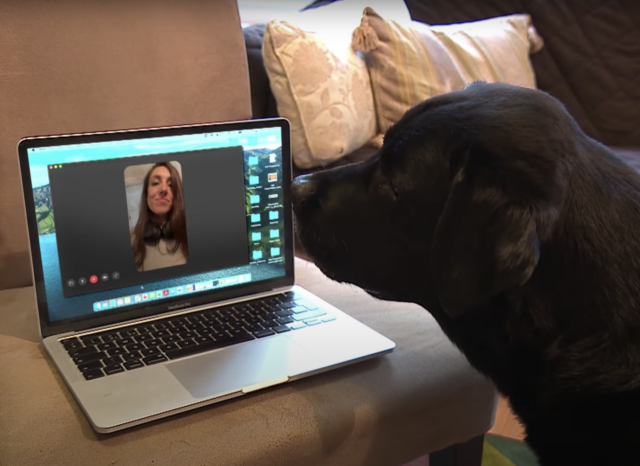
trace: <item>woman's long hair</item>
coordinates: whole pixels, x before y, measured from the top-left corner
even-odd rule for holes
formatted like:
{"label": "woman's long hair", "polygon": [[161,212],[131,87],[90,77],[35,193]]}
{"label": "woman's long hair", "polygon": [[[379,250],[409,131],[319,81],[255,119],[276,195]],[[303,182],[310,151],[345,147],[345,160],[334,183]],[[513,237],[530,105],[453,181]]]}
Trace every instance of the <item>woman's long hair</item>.
{"label": "woman's long hair", "polygon": [[[171,188],[173,195],[172,207],[167,216],[167,223],[169,223],[175,242],[174,246],[168,250],[174,254],[180,247],[186,259],[188,259],[188,249],[186,231],[186,221],[184,205],[183,186],[181,178],[175,167],[169,162],[161,162],[153,165],[147,173],[145,177],[142,191],[138,221],[134,229],[134,237],[133,241],[134,259],[137,269],[141,271],[146,255],[146,247],[144,239],[145,226],[149,222],[153,222],[154,215],[150,212],[147,201],[149,180],[152,172],[159,167],[166,167],[169,171],[171,175]],[[156,225],[159,228],[163,225]]]}

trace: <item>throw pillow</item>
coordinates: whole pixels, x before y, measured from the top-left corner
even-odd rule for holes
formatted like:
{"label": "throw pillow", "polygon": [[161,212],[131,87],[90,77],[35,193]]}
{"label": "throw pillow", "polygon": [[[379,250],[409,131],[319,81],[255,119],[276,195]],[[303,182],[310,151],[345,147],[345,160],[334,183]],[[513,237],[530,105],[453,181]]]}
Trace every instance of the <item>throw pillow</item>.
{"label": "throw pillow", "polygon": [[[290,121],[291,127],[293,161],[302,170],[329,164],[367,144],[378,132],[373,95],[368,71],[362,56],[351,47],[352,32],[358,25],[365,7],[364,0],[343,0],[296,14],[282,15],[279,19],[268,22],[265,30],[263,46],[263,57],[272,92],[276,101],[279,114]],[[402,0],[386,1],[384,11],[400,23],[405,24],[411,22],[408,11]]]}
{"label": "throw pillow", "polygon": [[541,49],[544,43],[533,26],[529,15],[518,14],[472,22],[447,25],[433,26],[415,21],[407,24],[384,18],[371,8],[366,8],[359,27],[352,33],[353,48],[365,53],[370,74],[380,132],[384,133],[411,107],[432,96],[460,89],[474,81],[503,82],[531,88],[536,88],[535,75],[528,55]]}

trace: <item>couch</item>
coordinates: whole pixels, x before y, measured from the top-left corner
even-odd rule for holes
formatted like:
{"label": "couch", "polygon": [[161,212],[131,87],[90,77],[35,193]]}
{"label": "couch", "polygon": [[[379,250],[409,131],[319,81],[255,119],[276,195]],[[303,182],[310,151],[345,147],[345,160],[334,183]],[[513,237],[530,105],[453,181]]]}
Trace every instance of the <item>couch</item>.
{"label": "couch", "polygon": [[236,1],[126,3],[67,0],[45,3],[10,0],[0,3],[0,174],[0,407],[0,465],[151,465],[367,465],[396,466],[430,453],[433,466],[479,466],[483,435],[492,425],[497,399],[492,383],[471,368],[459,351],[449,342],[429,314],[417,306],[377,301],[355,288],[330,282],[311,263],[296,259],[296,281],[390,338],[398,345],[394,352],[381,358],[132,429],[111,436],[96,435],[42,349],[32,287],[16,153],[17,140],[27,135],[104,130],[242,119],[252,117],[249,72]]}
{"label": "couch", "polygon": [[[559,99],[567,108],[587,134],[612,148],[625,161],[640,171],[640,27],[640,3],[634,0],[593,0],[560,0],[552,2],[541,2],[533,0],[497,0],[489,2],[472,2],[465,0],[406,0],[406,5],[413,20],[435,25],[475,21],[487,18],[517,13],[529,13],[535,27],[544,40],[544,48],[530,56],[538,87]],[[254,24],[244,30],[250,74],[253,117],[258,118],[278,115],[278,106],[270,87],[260,51],[265,28],[265,24]],[[300,174],[366,159],[375,152],[376,148],[365,145],[328,165],[302,169],[295,166],[295,173]],[[316,2],[323,5],[332,2]]]}

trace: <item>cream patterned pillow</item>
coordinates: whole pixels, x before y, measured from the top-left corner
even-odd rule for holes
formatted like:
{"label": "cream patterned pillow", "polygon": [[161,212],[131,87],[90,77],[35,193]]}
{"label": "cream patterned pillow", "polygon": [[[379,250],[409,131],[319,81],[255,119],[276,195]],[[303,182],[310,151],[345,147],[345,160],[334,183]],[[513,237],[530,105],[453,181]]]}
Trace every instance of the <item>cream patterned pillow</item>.
{"label": "cream patterned pillow", "polygon": [[439,26],[431,26],[415,21],[405,24],[383,18],[371,8],[366,8],[360,25],[353,33],[353,48],[366,53],[377,113],[379,131],[383,133],[398,120],[409,108],[430,97],[463,88],[474,81],[503,82],[530,88],[536,88],[535,75],[528,56],[543,47],[543,41],[534,28],[529,15],[522,14],[493,18],[480,21]]}
{"label": "cream patterned pillow", "polygon": [[263,46],[263,59],[277,105],[279,114],[290,121],[291,127],[293,161],[299,168],[306,169],[328,164],[365,145],[377,132],[377,126],[373,96],[366,64],[350,46],[349,40],[330,45],[316,33],[305,31],[285,21],[273,20],[266,25]]}

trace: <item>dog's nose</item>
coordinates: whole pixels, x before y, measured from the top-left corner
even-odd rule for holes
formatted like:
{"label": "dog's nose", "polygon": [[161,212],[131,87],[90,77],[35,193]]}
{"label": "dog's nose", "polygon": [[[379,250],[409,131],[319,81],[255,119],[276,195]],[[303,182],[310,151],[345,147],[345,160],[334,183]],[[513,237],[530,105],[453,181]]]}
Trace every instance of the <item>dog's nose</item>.
{"label": "dog's nose", "polygon": [[309,197],[315,193],[315,183],[313,179],[312,175],[302,175],[295,178],[292,183],[292,200],[294,208],[300,207]]}

